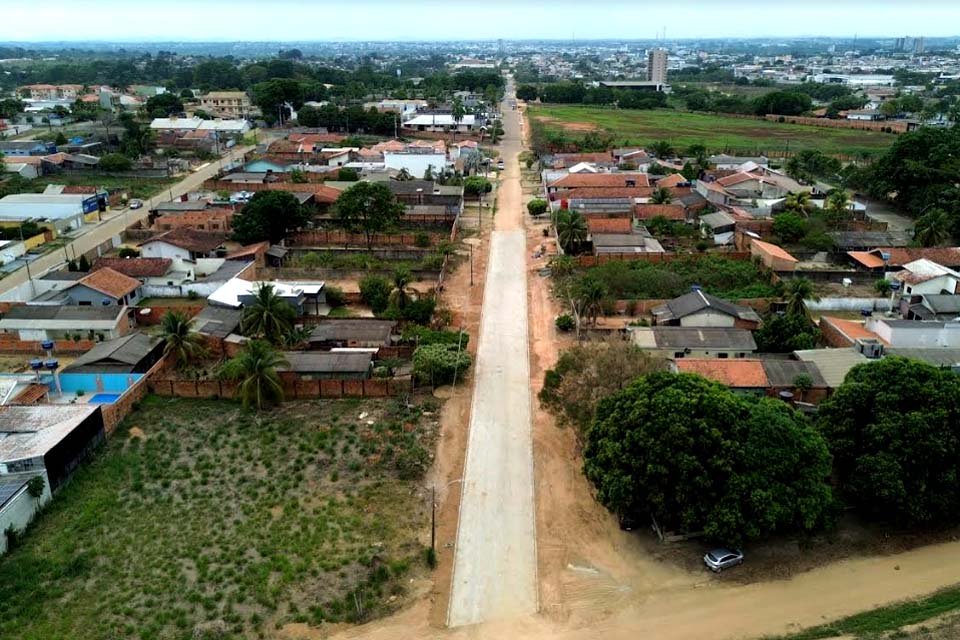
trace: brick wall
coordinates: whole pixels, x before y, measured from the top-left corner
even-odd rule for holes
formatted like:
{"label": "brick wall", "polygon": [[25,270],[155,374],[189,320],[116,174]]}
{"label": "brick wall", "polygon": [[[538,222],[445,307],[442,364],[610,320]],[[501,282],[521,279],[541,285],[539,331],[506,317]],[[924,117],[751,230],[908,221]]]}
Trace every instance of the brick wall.
{"label": "brick wall", "polygon": [[[35,355],[43,355],[45,352],[38,341],[22,341],[16,338],[16,334],[1,334],[0,339],[0,353],[9,353]],[[99,343],[83,339],[79,341],[67,340],[54,340],[54,352],[60,354],[84,354]]]}
{"label": "brick wall", "polygon": [[142,313],[148,308],[137,308],[136,321],[139,326],[150,326],[159,324],[163,316],[169,311],[184,313],[188,318],[192,318],[202,311],[205,305],[190,305],[186,306],[180,305],[158,305],[152,304],[149,308],[150,313],[145,315]]}
{"label": "brick wall", "polygon": [[[367,239],[365,234],[355,233],[350,233],[343,231],[307,231],[294,234],[291,238],[290,244],[294,246],[320,247],[327,246],[367,245]],[[421,234],[406,233],[398,234],[374,234],[372,241],[373,246],[397,245],[408,246],[416,246],[417,235],[425,235],[429,240],[429,246],[436,246],[444,234],[425,232]]]}
{"label": "brick wall", "polygon": [[[577,257],[578,265],[586,267],[617,261],[641,261],[653,263],[663,263],[683,259],[696,258],[698,254],[681,254],[662,252],[664,253],[639,253],[605,254],[598,256],[584,255]],[[706,255],[734,260],[750,260],[750,253],[742,251],[730,251],[732,252],[712,253]]]}
{"label": "brick wall", "polygon": [[[356,380],[351,379],[339,380],[308,380],[286,374],[280,374],[286,400],[351,397],[349,398],[377,398],[409,393],[414,390],[412,380],[380,379]],[[237,383],[216,380],[204,381],[189,381],[177,380],[165,377],[153,377],[148,384],[150,390],[158,395],[168,397],[205,398],[216,398],[231,399],[235,397]]]}
{"label": "brick wall", "polygon": [[160,375],[169,368],[173,360],[164,356],[114,403],[107,405],[101,405],[101,412],[103,417],[106,433],[110,434],[114,429],[133,409],[133,405],[143,399],[149,389],[150,379],[154,376]]}
{"label": "brick wall", "polygon": [[832,323],[831,323],[827,317],[821,317],[819,321],[819,327],[822,333],[824,341],[828,346],[838,348],[850,348],[855,343],[851,340]]}

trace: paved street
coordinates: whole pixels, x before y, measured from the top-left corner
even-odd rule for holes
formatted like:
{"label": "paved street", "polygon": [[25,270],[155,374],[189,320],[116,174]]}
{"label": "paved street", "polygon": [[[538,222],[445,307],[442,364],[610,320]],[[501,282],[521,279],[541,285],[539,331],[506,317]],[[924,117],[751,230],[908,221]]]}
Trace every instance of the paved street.
{"label": "paved street", "polygon": [[[74,257],[91,250],[112,237],[120,235],[125,228],[147,217],[149,210],[159,203],[170,200],[171,196],[176,197],[198,188],[203,182],[216,174],[222,163],[218,160],[191,174],[169,188],[165,189],[149,200],[145,200],[142,208],[135,210],[124,209],[120,214],[109,215],[93,229],[77,237],[64,249],[48,253],[30,262],[30,272],[33,277],[37,277],[64,264],[67,260],[67,256]],[[0,293],[4,293],[28,281],[27,269],[21,268],[0,280]],[[254,148],[248,146],[236,148],[223,158],[223,163],[238,159]]]}
{"label": "paved street", "polygon": [[[506,100],[503,107],[505,135],[500,148],[506,162],[505,177],[499,188],[496,230],[491,234],[489,263],[486,276],[477,361],[474,376],[475,382],[448,620],[453,627],[535,613],[538,606],[529,366],[525,253],[518,155],[521,150],[518,115]],[[507,96],[513,98],[512,87],[508,87]]]}

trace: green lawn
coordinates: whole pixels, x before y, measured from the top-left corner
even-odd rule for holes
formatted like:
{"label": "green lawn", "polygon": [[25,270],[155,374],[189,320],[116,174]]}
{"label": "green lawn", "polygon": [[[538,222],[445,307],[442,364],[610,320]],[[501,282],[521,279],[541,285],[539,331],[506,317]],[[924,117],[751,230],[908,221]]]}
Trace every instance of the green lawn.
{"label": "green lawn", "polygon": [[531,105],[530,110],[531,118],[538,119],[549,129],[557,130],[570,123],[575,123],[575,129],[567,134],[571,136],[583,135],[583,130],[576,130],[576,125],[592,125],[612,136],[618,145],[647,145],[658,140],[665,140],[682,149],[693,144],[703,144],[712,152],[724,151],[745,154],[755,154],[772,151],[815,149],[826,153],[853,156],[863,153],[875,153],[885,150],[897,138],[892,134],[858,130],[832,129],[737,118],[721,115],[665,110],[622,110],[610,108],[569,105]]}
{"label": "green lawn", "polygon": [[141,640],[210,637],[251,638],[276,636],[276,629],[291,622],[360,621],[383,615],[401,605],[411,573],[423,572],[425,553],[418,537],[429,525],[429,505],[418,483],[436,440],[436,421],[421,415],[425,407],[410,409],[394,400],[291,402],[269,414],[248,413],[226,401],[147,398],[92,461],[83,466],[11,553],[0,559],[0,635],[6,640],[137,638]]}
{"label": "green lawn", "polygon": [[[926,598],[898,603],[856,615],[780,638],[779,640],[818,640],[840,636],[850,636],[856,638],[877,638],[889,632],[894,632],[903,627],[923,623],[939,616],[960,610],[960,585],[934,593]],[[910,637],[905,634],[895,635],[891,637]]]}

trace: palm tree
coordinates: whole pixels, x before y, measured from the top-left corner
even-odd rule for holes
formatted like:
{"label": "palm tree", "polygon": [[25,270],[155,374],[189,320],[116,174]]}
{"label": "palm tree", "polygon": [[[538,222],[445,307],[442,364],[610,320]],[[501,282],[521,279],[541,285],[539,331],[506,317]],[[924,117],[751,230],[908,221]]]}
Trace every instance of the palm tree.
{"label": "palm tree", "polygon": [[168,311],[162,316],[160,326],[162,340],[164,341],[164,354],[172,354],[178,366],[185,366],[202,357],[206,351],[203,345],[203,337],[192,329],[190,320],[184,313],[177,311]]}
{"label": "palm tree", "polygon": [[790,212],[807,218],[811,207],[810,200],[810,193],[806,191],[799,191],[797,192],[792,192],[786,197],[784,205],[785,209]]}
{"label": "palm tree", "polygon": [[284,395],[282,383],[277,371],[278,367],[288,364],[281,354],[275,351],[269,343],[261,340],[250,340],[240,353],[226,362],[220,369],[220,377],[227,380],[239,381],[238,394],[242,401],[244,408],[248,408],[251,404],[255,404],[258,410],[283,401]]}
{"label": "palm tree", "polygon": [[948,217],[945,211],[939,208],[934,208],[922,216],[916,221],[914,231],[914,241],[924,247],[933,247],[946,245],[950,238],[950,234],[949,230],[950,222]]}
{"label": "palm tree", "polygon": [[579,212],[571,211],[567,209],[560,209],[555,216],[555,225],[558,241],[564,252],[570,252],[584,241],[587,235],[587,226],[583,217]]}
{"label": "palm tree", "polygon": [[848,194],[842,188],[834,191],[827,197],[827,207],[830,213],[838,219],[842,220],[848,217],[850,213],[850,200]]}
{"label": "palm tree", "polygon": [[454,133],[454,141],[456,138],[457,129],[465,116],[467,111],[462,101],[459,97],[455,97],[452,103],[452,117],[454,124],[453,135]]}
{"label": "palm tree", "polygon": [[281,342],[284,349],[293,350],[301,349],[309,340],[313,330],[306,326],[298,326],[290,329],[287,333],[283,335]]}
{"label": "palm tree", "polygon": [[785,288],[786,310],[787,314],[797,314],[808,316],[809,311],[805,303],[806,300],[819,301],[819,297],[814,293],[813,286],[810,280],[803,278],[797,278],[789,281]]}
{"label": "palm tree", "polygon": [[414,178],[406,167],[403,167],[398,173],[395,180],[400,181],[410,181],[414,180]]}
{"label": "palm tree", "polygon": [[297,316],[295,309],[278,295],[272,283],[260,283],[255,291],[253,304],[244,310],[241,326],[243,333],[248,336],[267,339],[272,343],[277,343],[290,331]]}
{"label": "palm tree", "polygon": [[585,279],[581,284],[579,289],[580,307],[584,316],[587,320],[589,324],[595,324],[597,318],[601,313],[603,308],[603,304],[607,297],[607,290],[602,283],[593,279]]}
{"label": "palm tree", "polygon": [[409,286],[413,279],[412,273],[406,268],[401,267],[395,270],[393,276],[392,281],[393,289],[390,295],[392,303],[400,310],[404,309],[410,301],[412,297],[411,290]]}
{"label": "palm tree", "polygon": [[672,203],[672,193],[665,187],[660,187],[652,194],[649,200],[650,204],[655,204],[660,205]]}

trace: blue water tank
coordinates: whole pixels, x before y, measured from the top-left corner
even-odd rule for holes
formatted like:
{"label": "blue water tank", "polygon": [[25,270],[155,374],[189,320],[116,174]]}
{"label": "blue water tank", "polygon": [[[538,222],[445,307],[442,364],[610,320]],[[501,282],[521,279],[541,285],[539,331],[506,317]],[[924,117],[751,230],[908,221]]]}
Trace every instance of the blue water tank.
{"label": "blue water tank", "polygon": [[53,349],[55,345],[54,341],[45,341],[40,345],[43,349],[48,351]]}
{"label": "blue water tank", "polygon": [[43,360],[38,358],[36,359],[32,359],[29,364],[30,368],[35,371],[38,371],[43,368]]}
{"label": "blue water tank", "polygon": [[52,360],[47,360],[43,362],[45,368],[51,371],[55,371],[59,366],[59,362],[55,359],[50,359]]}

